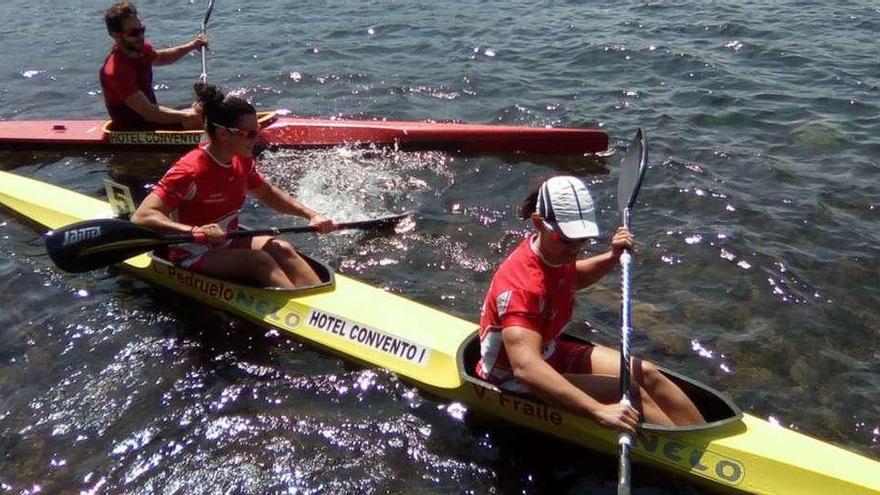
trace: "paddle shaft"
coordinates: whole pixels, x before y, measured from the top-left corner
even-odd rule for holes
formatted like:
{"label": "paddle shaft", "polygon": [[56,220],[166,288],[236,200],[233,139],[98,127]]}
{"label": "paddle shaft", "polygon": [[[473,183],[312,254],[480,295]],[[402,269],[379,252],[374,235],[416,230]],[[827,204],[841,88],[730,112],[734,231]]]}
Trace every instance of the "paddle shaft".
{"label": "paddle shaft", "polygon": [[[304,226],[276,227],[257,230],[241,230],[225,233],[224,240],[247,238],[259,236],[277,236],[282,234],[318,232],[318,227],[311,225]],[[336,230],[359,230],[378,229],[395,225],[404,218],[410,215],[410,213],[403,214],[374,219],[340,223],[336,225]],[[158,244],[165,245],[170,245],[186,243],[207,243],[207,237],[202,233],[194,231],[190,233],[163,235]]]}
{"label": "paddle shaft", "polygon": [[[201,65],[202,69],[200,77],[200,82],[207,83],[207,72],[206,51],[206,47],[202,46],[200,50],[201,52]],[[212,12],[214,4],[214,0],[210,0],[202,22],[200,32],[202,34],[206,34],[206,28]]]}
{"label": "paddle shaft", "polygon": [[[227,232],[223,239],[226,240],[254,237],[264,235],[276,236],[285,233],[300,233],[317,232],[316,226],[296,226],[298,227],[273,228],[258,230],[250,230]],[[161,241],[161,245],[172,245],[186,243],[195,243],[204,244],[208,242],[207,238],[202,232],[192,231],[194,232],[183,234],[173,234],[164,236]],[[345,228],[341,224],[339,228]]]}
{"label": "paddle shaft", "polygon": [[[307,225],[309,226],[275,227],[259,230],[246,230],[230,232],[226,233],[225,239],[232,239],[247,238],[266,235],[273,236],[289,233],[301,233],[318,232],[317,226]],[[379,219],[348,222],[337,224],[337,230],[368,229],[379,228],[385,225],[392,225],[409,214],[404,214]],[[195,232],[193,233],[167,237],[174,238],[176,243],[181,243],[192,242],[201,243],[205,242],[204,236]]]}
{"label": "paddle shaft", "polygon": [[[630,343],[632,330],[631,317],[631,274],[632,254],[628,248],[620,255],[620,262],[622,270],[621,285],[622,296],[621,300],[622,314],[620,351],[621,355],[621,366],[620,370],[621,384],[621,404],[631,405],[630,367],[631,359]],[[632,437],[626,433],[621,433],[619,437],[619,472],[618,495],[629,495],[631,484],[630,452],[632,444]],[[629,229],[629,221],[630,211],[628,207],[623,214],[623,226]]]}
{"label": "paddle shaft", "polygon": [[[623,228],[629,229],[632,209],[639,191],[644,174],[647,161],[647,143],[643,133],[639,128],[622,163],[618,188],[618,205],[621,212]],[[621,404],[628,406],[632,405],[631,364],[631,351],[630,346],[632,330],[631,315],[631,268],[633,256],[631,250],[627,248],[621,253],[620,262],[622,270],[621,285],[621,344],[620,349],[621,359],[620,370]],[[632,437],[627,433],[621,433],[618,440],[619,446],[619,472],[618,495],[629,495],[631,490],[631,476],[630,453],[632,446]]]}

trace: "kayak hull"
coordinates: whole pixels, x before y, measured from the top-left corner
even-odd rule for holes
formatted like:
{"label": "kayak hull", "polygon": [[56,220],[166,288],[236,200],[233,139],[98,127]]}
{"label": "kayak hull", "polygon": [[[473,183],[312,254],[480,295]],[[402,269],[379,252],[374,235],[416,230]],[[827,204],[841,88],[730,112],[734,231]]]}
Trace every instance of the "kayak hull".
{"label": "kayak hull", "polygon": [[[607,134],[598,129],[555,128],[496,125],[370,120],[318,119],[275,116],[274,112],[269,112],[273,117],[263,122],[258,143],[263,148],[319,148],[346,145],[361,146],[365,145],[390,146],[404,151],[435,150],[463,153],[494,153],[503,152],[532,154],[577,155],[603,152],[607,150],[609,141]],[[107,130],[107,122],[100,120],[54,120],[16,121],[0,121],[0,149],[45,149],[49,150],[68,149],[150,151],[160,152],[185,150],[198,144],[203,138],[201,131],[163,131],[115,132]]]}

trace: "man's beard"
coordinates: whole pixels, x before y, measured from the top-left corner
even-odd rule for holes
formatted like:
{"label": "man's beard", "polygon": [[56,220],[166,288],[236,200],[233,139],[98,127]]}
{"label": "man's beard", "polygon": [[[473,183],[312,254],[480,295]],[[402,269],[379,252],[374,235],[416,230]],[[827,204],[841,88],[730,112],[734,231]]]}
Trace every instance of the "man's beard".
{"label": "man's beard", "polygon": [[144,46],[144,42],[142,41],[134,43],[129,42],[124,37],[120,39],[119,43],[122,48],[128,51],[135,52],[140,54],[143,50]]}

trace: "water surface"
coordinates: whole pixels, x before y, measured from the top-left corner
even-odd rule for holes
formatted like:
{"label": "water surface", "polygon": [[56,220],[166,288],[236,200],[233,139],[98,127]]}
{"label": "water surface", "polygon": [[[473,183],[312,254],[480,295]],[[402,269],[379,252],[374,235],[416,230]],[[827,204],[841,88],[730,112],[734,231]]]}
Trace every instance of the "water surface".
{"label": "water surface", "polygon": [[[603,127],[621,148],[639,125],[650,135],[650,168],[632,221],[640,245],[634,271],[636,352],[727,392],[744,411],[877,459],[880,455],[879,244],[880,73],[875,59],[880,10],[870,2],[597,2],[404,2],[217,2],[209,27],[212,48],[208,79],[244,93],[263,109],[282,108],[299,115]],[[266,492],[315,493],[612,493],[616,474],[614,460],[511,428],[463,419],[463,409],[425,396],[384,370],[366,369],[112,271],[65,275],[52,268],[36,231],[4,211],[0,218],[0,487],[9,492],[163,493]],[[354,235],[294,239],[298,245],[362,280],[474,321],[492,271],[527,230],[513,215],[514,205],[536,180],[561,170],[585,175],[599,199],[604,230],[616,227],[615,166],[577,168],[505,157],[336,149],[265,154],[261,159],[268,176],[301,198],[343,221],[414,209],[418,228],[396,237],[370,238]],[[101,17],[106,4],[87,0],[49,12],[41,3],[10,0],[0,5],[0,119],[25,119],[103,116],[97,72],[110,45]],[[100,195],[103,176],[154,180],[174,155],[67,154],[14,151],[0,153],[0,168],[93,195]],[[618,277],[613,275],[581,296],[572,329],[610,346],[618,341]],[[192,2],[144,2],[139,5],[157,48],[188,40],[201,22],[204,5]],[[186,104],[200,68],[197,56],[154,71],[158,97],[168,105]],[[640,493],[699,493],[697,488],[640,467],[634,477]],[[283,224],[285,219],[250,204],[244,216],[251,225]]]}

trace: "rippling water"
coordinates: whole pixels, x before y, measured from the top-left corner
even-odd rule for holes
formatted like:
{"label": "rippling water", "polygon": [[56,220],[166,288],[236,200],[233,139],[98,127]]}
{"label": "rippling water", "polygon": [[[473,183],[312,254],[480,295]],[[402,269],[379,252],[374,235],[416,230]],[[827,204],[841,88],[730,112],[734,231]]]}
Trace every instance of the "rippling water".
{"label": "rippling water", "polygon": [[[636,351],[728,392],[744,410],[872,457],[880,458],[879,235],[880,77],[875,53],[880,11],[873,2],[644,2],[627,4],[584,2],[219,2],[208,27],[213,46],[208,79],[244,92],[264,109],[285,108],[295,114],[604,127],[619,146],[641,125],[651,137],[651,163],[632,225],[640,242],[635,271]],[[35,231],[4,212],[0,214],[0,484],[5,492],[168,493],[230,492],[355,493],[542,493],[612,491],[616,473],[612,460],[498,425],[464,422],[462,408],[424,396],[383,370],[363,369],[294,341],[110,271],[71,276],[54,270]],[[525,231],[511,209],[534,181],[560,168],[530,161],[337,148],[318,152],[279,152],[262,156],[267,174],[300,197],[345,221],[407,209],[417,211],[417,228],[391,239],[341,235],[296,241],[348,274],[473,320],[492,271]],[[86,0],[50,13],[42,3],[8,0],[0,6],[0,119],[102,116],[97,71],[110,45],[100,16],[107,4]],[[155,178],[174,156],[3,152],[0,168],[97,195],[102,176]],[[617,341],[617,279],[610,277],[582,296],[573,329],[611,346]],[[140,7],[156,47],[189,39],[202,20],[202,2],[144,2]],[[166,104],[184,104],[200,68],[196,57],[156,70],[157,95]],[[583,171],[600,197],[605,230],[615,227],[615,168],[600,165]],[[635,480],[645,493],[696,493],[696,489],[640,467]],[[252,207],[244,215],[250,224],[275,224],[284,220]],[[538,447],[520,451],[524,438]]]}

